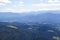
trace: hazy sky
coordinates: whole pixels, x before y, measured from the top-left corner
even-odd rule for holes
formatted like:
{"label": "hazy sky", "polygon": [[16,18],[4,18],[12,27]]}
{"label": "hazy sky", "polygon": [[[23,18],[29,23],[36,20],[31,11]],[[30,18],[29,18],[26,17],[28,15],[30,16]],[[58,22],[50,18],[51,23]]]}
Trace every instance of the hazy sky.
{"label": "hazy sky", "polygon": [[24,12],[37,11],[50,10],[60,10],[60,0],[0,0],[0,12]]}

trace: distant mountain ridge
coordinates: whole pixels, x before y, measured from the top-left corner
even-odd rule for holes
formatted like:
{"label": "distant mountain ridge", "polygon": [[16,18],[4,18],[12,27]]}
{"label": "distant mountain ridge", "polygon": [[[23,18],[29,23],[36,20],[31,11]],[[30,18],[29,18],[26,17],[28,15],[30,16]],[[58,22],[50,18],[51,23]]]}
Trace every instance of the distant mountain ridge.
{"label": "distant mountain ridge", "polygon": [[18,13],[6,12],[0,12],[0,22],[23,22],[24,23],[31,22],[44,23],[60,23],[60,11],[43,11],[41,12],[35,12],[23,13]]}

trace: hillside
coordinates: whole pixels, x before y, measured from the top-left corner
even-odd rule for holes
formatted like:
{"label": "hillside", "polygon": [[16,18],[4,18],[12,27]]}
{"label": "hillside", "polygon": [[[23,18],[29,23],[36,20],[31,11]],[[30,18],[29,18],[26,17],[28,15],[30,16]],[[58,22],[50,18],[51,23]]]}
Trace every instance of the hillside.
{"label": "hillside", "polygon": [[55,27],[57,27],[57,25],[47,24],[39,24],[33,25],[35,24],[30,25],[26,24],[22,23],[24,24],[20,23],[10,23],[4,22],[0,22],[0,40],[53,40],[57,39],[57,36],[59,40],[60,38],[60,30],[59,30]]}
{"label": "hillside", "polygon": [[45,11],[41,12],[36,12],[24,13],[17,13],[5,12],[7,13],[3,12],[4,13],[0,12],[0,22],[15,22],[28,23],[32,23],[30,22],[35,23],[53,23],[60,24],[60,12],[58,11]]}

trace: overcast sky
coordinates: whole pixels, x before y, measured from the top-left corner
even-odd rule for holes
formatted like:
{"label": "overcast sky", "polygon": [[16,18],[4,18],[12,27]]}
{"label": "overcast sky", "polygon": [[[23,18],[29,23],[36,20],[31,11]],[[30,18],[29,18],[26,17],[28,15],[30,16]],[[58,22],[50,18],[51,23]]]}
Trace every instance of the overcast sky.
{"label": "overcast sky", "polygon": [[37,11],[50,10],[60,10],[60,0],[0,0],[0,12],[24,12]]}

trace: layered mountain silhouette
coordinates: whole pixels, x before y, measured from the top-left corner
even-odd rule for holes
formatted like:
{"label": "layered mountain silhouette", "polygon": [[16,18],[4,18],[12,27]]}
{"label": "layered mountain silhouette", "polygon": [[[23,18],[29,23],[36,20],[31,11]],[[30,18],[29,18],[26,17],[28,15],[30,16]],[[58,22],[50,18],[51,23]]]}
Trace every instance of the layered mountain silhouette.
{"label": "layered mountain silhouette", "polygon": [[23,13],[17,13],[5,12],[0,12],[0,21],[3,22],[21,22],[28,23],[28,22],[32,23],[30,22],[34,23],[32,22],[37,23],[60,23],[60,11],[43,11],[39,12],[35,12]]}
{"label": "layered mountain silhouette", "polygon": [[38,11],[40,12],[35,12],[23,13],[19,13],[5,12],[0,12],[0,40],[60,40],[60,11]]}

